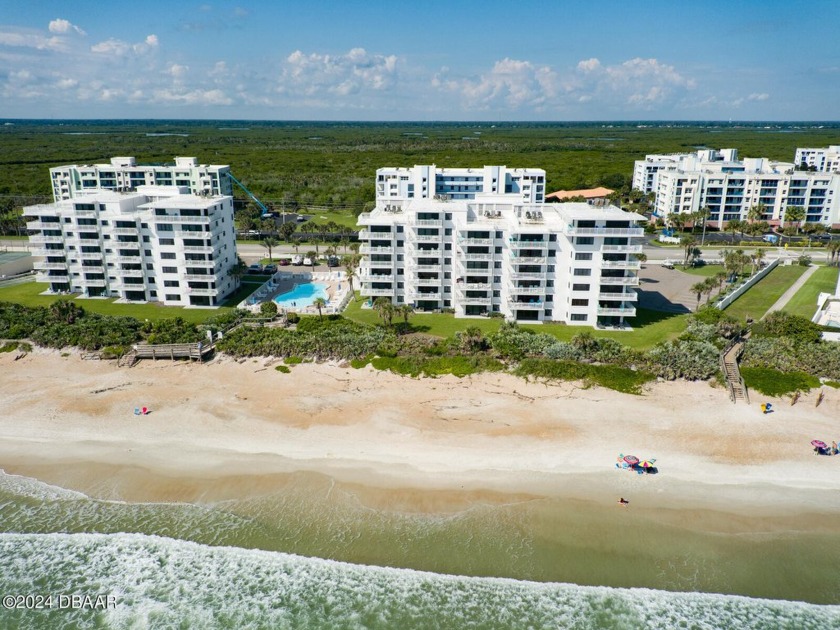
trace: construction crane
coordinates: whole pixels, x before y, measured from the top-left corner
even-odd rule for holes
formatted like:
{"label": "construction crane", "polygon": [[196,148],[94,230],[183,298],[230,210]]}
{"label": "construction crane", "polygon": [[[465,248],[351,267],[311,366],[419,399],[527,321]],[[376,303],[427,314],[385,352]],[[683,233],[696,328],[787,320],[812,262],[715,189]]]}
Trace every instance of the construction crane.
{"label": "construction crane", "polygon": [[258,206],[261,210],[262,214],[262,218],[266,218],[267,216],[272,214],[270,210],[243,184],[229,172],[227,174],[231,180],[239,186]]}

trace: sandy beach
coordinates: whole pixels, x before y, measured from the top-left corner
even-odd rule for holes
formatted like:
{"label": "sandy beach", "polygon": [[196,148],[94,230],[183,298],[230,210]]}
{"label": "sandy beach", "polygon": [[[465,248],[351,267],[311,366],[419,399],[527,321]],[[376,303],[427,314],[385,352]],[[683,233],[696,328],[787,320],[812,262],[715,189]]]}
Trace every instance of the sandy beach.
{"label": "sandy beach", "polygon": [[[135,501],[201,501],[266,491],[285,475],[301,472],[318,472],[348,486],[362,489],[365,500],[384,508],[428,511],[458,509],[465,503],[507,501],[530,497],[563,497],[608,504],[623,496],[649,509],[711,509],[752,514],[805,512],[830,514],[840,511],[840,457],[815,457],[810,439],[839,439],[840,391],[827,387],[822,405],[815,407],[816,391],[802,397],[794,407],[786,400],[773,400],[775,413],[762,415],[755,393],[751,405],[731,404],[724,390],[706,383],[656,383],[641,397],[570,383],[532,383],[503,373],[466,378],[412,379],[378,371],[325,364],[297,364],[288,375],[273,370],[280,361],[265,359],[238,361],[223,357],[206,364],[143,362],[130,369],[118,369],[113,362],[81,360],[77,355],[38,350],[16,362],[10,354],[0,355],[0,467],[8,473],[25,475],[99,497]],[[639,475],[614,469],[618,453],[656,459],[659,475]],[[146,406],[152,411],[148,416],[134,416],[133,409]]]}

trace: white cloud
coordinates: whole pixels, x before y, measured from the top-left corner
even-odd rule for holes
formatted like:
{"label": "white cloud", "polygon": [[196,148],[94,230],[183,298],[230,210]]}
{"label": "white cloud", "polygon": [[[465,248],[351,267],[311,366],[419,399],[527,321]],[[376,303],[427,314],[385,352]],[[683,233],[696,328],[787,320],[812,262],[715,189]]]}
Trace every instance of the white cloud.
{"label": "white cloud", "polygon": [[771,96],[767,93],[751,93],[747,98],[751,101],[767,101]]}
{"label": "white cloud", "polygon": [[87,33],[78,26],[73,24],[65,19],[58,18],[51,21],[50,20],[48,28],[51,33],[65,34],[72,31],[82,36],[86,36]]}
{"label": "white cloud", "polygon": [[184,65],[177,64],[173,64],[165,71],[176,80],[181,80],[185,76],[189,69],[189,67]]}
{"label": "white cloud", "polygon": [[173,89],[158,89],[153,91],[153,98],[149,100],[153,103],[174,103],[192,105],[231,105],[234,101],[229,97],[220,89],[206,90],[197,89],[184,91]]}
{"label": "white cloud", "polygon": [[495,63],[491,71],[475,79],[450,79],[442,72],[433,78],[432,85],[443,90],[460,94],[468,106],[486,109],[503,105],[517,109],[524,106],[536,108],[540,108],[549,100],[556,96],[558,89],[558,77],[552,69],[546,66],[536,66],[529,62],[506,58]]}
{"label": "white cloud", "polygon": [[67,50],[67,45],[64,38],[57,36],[48,37],[41,32],[30,29],[20,29],[10,28],[7,30],[0,30],[0,45],[11,47],[50,51],[62,51]]}
{"label": "white cloud", "polygon": [[393,87],[397,80],[397,57],[371,54],[362,48],[353,48],[345,55],[334,55],[313,53],[307,54],[297,50],[287,56],[277,89],[280,92],[288,94],[293,93],[311,95],[322,93],[330,93],[340,96],[368,91],[383,91]]}
{"label": "white cloud", "polygon": [[592,58],[585,60],[581,60],[577,65],[577,69],[584,72],[590,72],[595,70],[600,67],[600,61],[596,58]]}
{"label": "white cloud", "polygon": [[120,56],[125,54],[131,50],[131,46],[126,42],[112,38],[91,46],[90,50],[96,54],[113,55]]}

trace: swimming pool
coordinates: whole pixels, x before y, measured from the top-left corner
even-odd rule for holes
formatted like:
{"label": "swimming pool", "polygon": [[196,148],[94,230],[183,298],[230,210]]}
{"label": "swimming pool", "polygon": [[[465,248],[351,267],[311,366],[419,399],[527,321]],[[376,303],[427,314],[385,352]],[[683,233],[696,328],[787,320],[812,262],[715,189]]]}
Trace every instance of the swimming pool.
{"label": "swimming pool", "polygon": [[323,283],[303,283],[295,286],[293,290],[276,296],[273,301],[281,308],[301,308],[309,306],[313,304],[314,300],[320,297],[327,301],[328,297],[326,290],[328,285]]}

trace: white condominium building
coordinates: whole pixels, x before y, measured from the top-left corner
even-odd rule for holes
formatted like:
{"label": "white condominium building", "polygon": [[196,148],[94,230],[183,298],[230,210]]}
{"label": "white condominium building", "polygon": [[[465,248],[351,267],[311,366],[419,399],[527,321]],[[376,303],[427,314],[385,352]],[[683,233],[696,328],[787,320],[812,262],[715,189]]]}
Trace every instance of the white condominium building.
{"label": "white condominium building", "polygon": [[557,321],[575,325],[623,326],[625,318],[634,316],[640,263],[634,255],[642,251],[643,229],[637,225],[645,218],[611,206],[595,207],[585,203],[547,204],[524,201],[520,192],[474,193],[473,198],[454,200],[438,194],[438,198],[381,198],[373,211],[359,216],[362,261],[359,271],[361,294],[372,299],[387,297],[395,304],[409,304],[419,310],[453,309],[456,317],[477,316],[498,312],[511,320],[533,323]]}
{"label": "white condominium building", "polygon": [[687,170],[698,164],[721,162],[737,162],[737,149],[721,149],[719,150],[704,150],[689,154],[655,154],[647,155],[644,160],[635,160],[632,188],[647,193],[656,193],[658,178],[659,172],[666,172],[682,170]]}
{"label": "white condominium building", "polygon": [[427,199],[442,198],[452,200],[472,199],[476,194],[513,194],[530,203],[543,203],[545,193],[545,171],[541,169],[510,169],[504,166],[486,166],[482,168],[438,168],[434,165],[422,165],[411,168],[383,168],[377,170],[376,183],[376,199],[399,204],[410,199]]}
{"label": "white condominium building", "polygon": [[88,297],[100,296],[115,297],[130,301],[149,301],[178,306],[217,306],[236,288],[236,282],[229,272],[237,261],[232,200],[230,196],[190,196],[186,187],[168,186],[139,186],[134,193],[98,191],[77,198],[23,208],[35,255],[36,281],[49,283],[49,291],[80,293]]}
{"label": "white condominium building", "polygon": [[70,199],[104,190],[111,190],[119,192],[130,192],[149,185],[186,187],[191,194],[223,195],[232,196],[232,186],[227,165],[200,165],[195,157],[175,157],[175,164],[149,165],[138,165],[134,157],[113,157],[108,164],[78,165],[61,166],[50,169],[54,201]]}
{"label": "white condominium building", "polygon": [[[733,150],[718,151],[700,151],[695,154],[670,156],[670,162],[664,159],[669,156],[647,156],[654,159],[637,161],[635,173],[639,173],[656,165],[662,166],[638,189],[655,193],[654,214],[663,218],[673,214],[689,214],[708,207],[710,225],[721,227],[731,220],[747,220],[750,208],[760,205],[763,209],[762,219],[776,226],[783,222],[786,208],[792,206],[802,206],[806,212],[805,222],[829,225],[840,223],[840,174],[796,171],[792,163],[777,162],[762,158],[737,159],[737,153]],[[649,191],[646,186],[653,181],[653,188]]]}
{"label": "white condominium building", "polygon": [[826,148],[797,148],[794,161],[797,166],[805,166],[819,172],[840,173],[840,145],[832,145]]}

